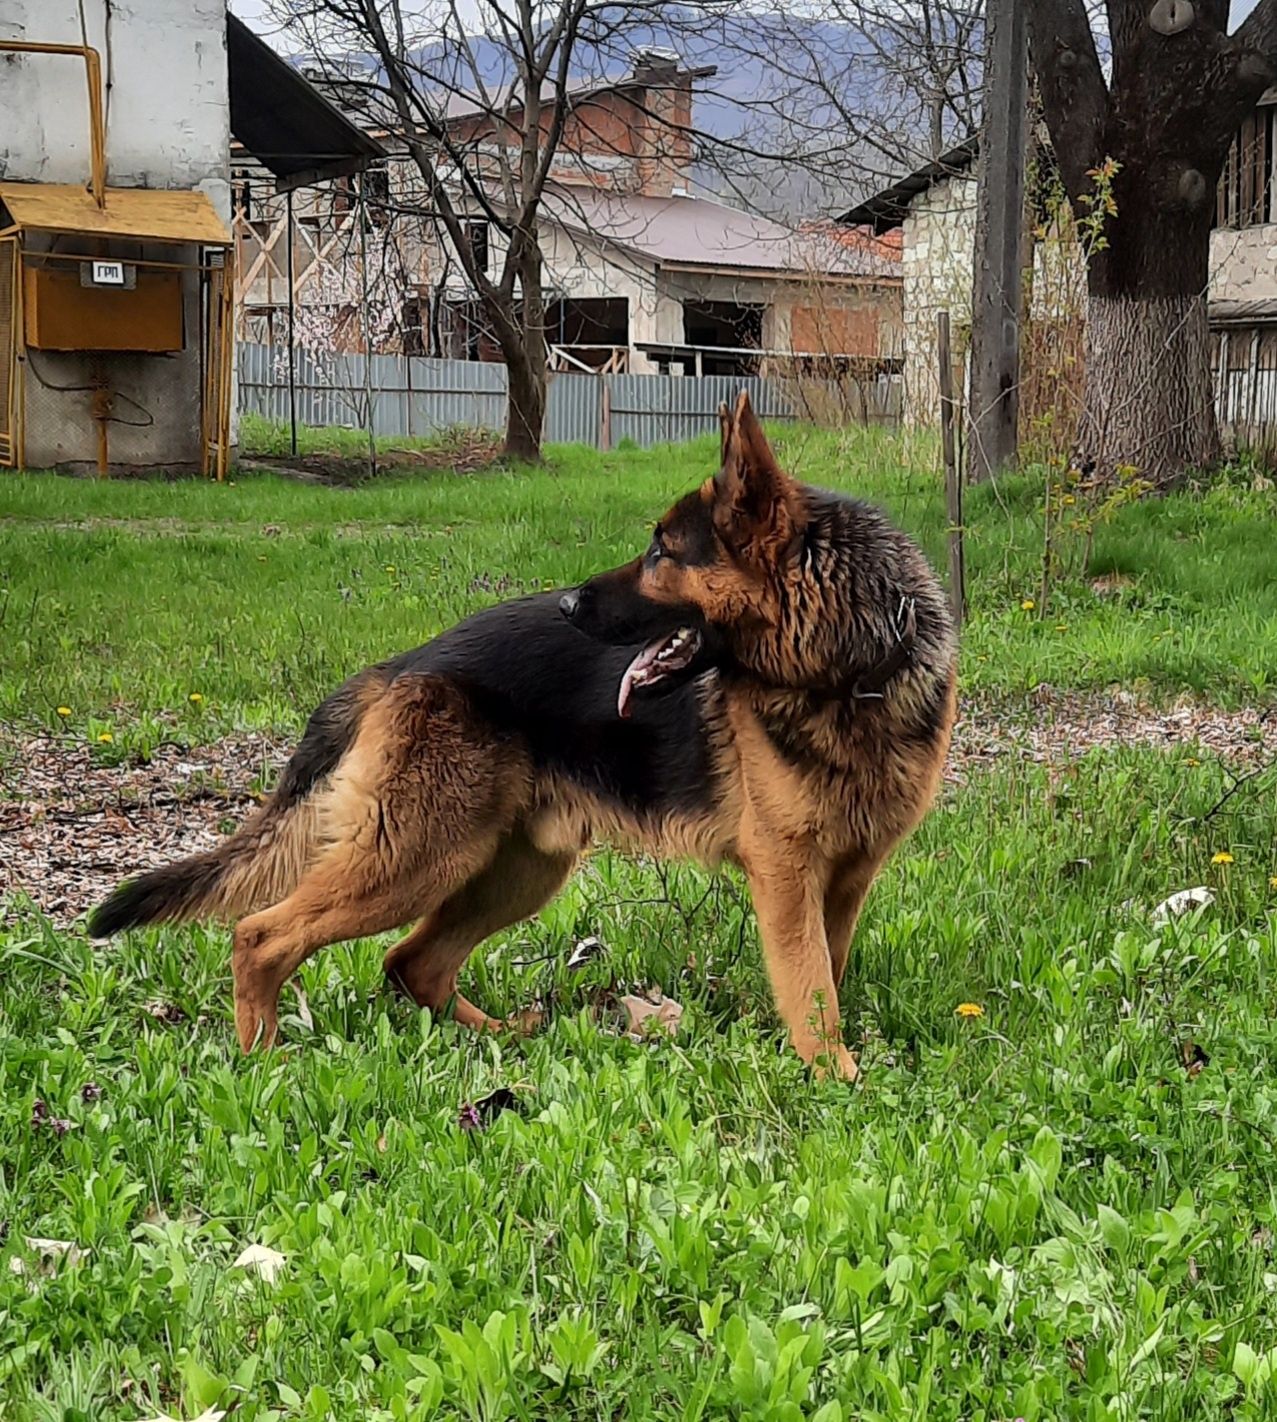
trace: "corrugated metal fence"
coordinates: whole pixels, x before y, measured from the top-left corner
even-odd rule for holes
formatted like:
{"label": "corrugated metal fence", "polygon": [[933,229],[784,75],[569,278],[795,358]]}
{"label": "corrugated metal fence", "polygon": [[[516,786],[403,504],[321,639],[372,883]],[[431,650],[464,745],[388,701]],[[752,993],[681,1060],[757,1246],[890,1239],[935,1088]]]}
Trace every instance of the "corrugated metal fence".
{"label": "corrugated metal fence", "polygon": [[[499,364],[418,357],[373,356],[367,372],[363,355],[326,356],[321,364],[301,348],[295,352],[295,400],[300,425],[366,427],[371,384],[372,428],[377,436],[420,438],[458,425],[503,430],[506,416],[506,368]],[[717,429],[717,406],[746,389],[763,418],[794,418],[796,395],[775,379],[726,376],[593,375],[560,373],[551,376],[545,436],[548,442],[612,447],[627,439],[641,446],[683,441]],[[239,408],[287,424],[290,414],[286,350],[242,341],[238,347]],[[893,422],[899,416],[899,380],[886,378],[857,387],[855,406],[873,421]]]}

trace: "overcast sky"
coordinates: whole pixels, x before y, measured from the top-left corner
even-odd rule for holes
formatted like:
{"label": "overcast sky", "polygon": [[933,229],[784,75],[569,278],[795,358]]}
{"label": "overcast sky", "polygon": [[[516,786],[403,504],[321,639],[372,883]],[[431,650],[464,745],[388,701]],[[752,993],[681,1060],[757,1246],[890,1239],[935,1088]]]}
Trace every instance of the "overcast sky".
{"label": "overcast sky", "polygon": [[[247,22],[254,28],[270,37],[269,32],[276,27],[267,19],[266,0],[230,0],[230,7],[234,13]],[[1232,0],[1232,26],[1238,24],[1257,4],[1259,0]]]}

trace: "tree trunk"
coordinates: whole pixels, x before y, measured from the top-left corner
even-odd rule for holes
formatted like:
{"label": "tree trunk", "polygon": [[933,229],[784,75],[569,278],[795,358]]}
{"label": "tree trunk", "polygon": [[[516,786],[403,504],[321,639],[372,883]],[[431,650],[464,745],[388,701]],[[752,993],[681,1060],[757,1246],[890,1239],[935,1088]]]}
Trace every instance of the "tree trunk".
{"label": "tree trunk", "polygon": [[516,356],[506,353],[508,390],[506,435],[503,452],[507,457],[533,463],[541,462],[541,447],[547,399],[547,384],[543,342],[539,366],[529,358],[526,350],[520,350]]}
{"label": "tree trunk", "polygon": [[1201,291],[1181,296],[1098,295],[1093,290],[1088,301],[1084,396],[1077,451],[1078,466],[1109,480],[1130,469],[1162,489],[1177,484],[1191,471],[1211,468],[1222,456],[1214,408],[1206,302]]}
{"label": "tree trunk", "polygon": [[1209,469],[1220,461],[1221,449],[1215,414],[1206,303],[1210,225],[1214,208],[1215,175],[1182,162],[1159,166],[1152,153],[1127,150],[1112,187],[1117,213],[1105,220],[1103,247],[1092,255],[1088,276],[1085,385],[1077,448],[1079,466],[1107,480],[1128,469],[1160,488],[1173,486],[1195,471]]}
{"label": "tree trunk", "polygon": [[1022,0],[1029,11],[1032,55],[1056,157],[1089,255],[1085,385],[1077,451],[1080,465],[1105,480],[1129,468],[1159,487],[1168,487],[1219,462],[1221,450],[1214,405],[1206,306],[1210,244],[1218,179],[1236,129],[1277,75],[1276,0],[1261,0],[1234,36],[1227,33],[1229,6],[1222,0],[1107,3],[1110,64],[1102,67],[1087,0]]}

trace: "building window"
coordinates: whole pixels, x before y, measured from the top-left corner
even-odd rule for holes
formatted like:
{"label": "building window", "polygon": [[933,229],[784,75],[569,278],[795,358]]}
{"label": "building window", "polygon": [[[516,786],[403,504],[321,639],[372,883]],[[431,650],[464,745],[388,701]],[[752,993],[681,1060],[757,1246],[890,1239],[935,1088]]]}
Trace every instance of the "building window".
{"label": "building window", "polygon": [[385,227],[389,221],[390,185],[388,168],[383,163],[365,169],[361,177],[362,192],[369,222],[378,227]]}
{"label": "building window", "polygon": [[239,217],[246,221],[252,219],[252,191],[248,173],[241,171],[232,172],[232,181],[233,203]]}
{"label": "building window", "polygon": [[1267,224],[1277,219],[1274,203],[1273,167],[1277,152],[1275,125],[1277,106],[1263,106],[1247,117],[1231,144],[1218,187],[1216,224],[1221,227],[1243,228]]}
{"label": "building window", "polygon": [[485,222],[470,222],[466,228],[466,241],[476,269],[486,275],[489,270],[490,255],[489,240],[489,224]]}

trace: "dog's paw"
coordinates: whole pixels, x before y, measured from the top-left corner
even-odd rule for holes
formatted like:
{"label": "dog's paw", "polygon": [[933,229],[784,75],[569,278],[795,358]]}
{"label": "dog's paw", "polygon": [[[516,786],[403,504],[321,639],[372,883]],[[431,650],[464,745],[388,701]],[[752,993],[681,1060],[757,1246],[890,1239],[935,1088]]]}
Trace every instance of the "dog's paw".
{"label": "dog's paw", "polygon": [[811,1065],[814,1074],[819,1080],[840,1079],[852,1084],[860,1077],[860,1070],[856,1059],[849,1049],[840,1044],[836,1047],[825,1050],[813,1058]]}

